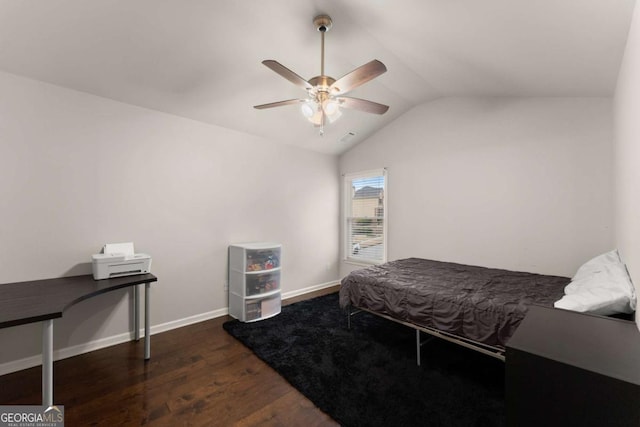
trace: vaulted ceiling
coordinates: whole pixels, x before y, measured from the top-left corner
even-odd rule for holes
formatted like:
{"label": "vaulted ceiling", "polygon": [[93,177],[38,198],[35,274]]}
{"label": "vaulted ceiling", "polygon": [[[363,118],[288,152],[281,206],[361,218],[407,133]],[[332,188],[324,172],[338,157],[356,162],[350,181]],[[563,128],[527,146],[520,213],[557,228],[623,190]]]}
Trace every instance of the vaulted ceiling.
{"label": "vaulted ceiling", "polygon": [[[338,154],[359,142],[411,108],[443,96],[612,96],[636,0],[193,0],[0,0],[0,70],[127,103],[237,130],[316,151]],[[326,37],[326,73],[336,78],[373,59],[380,59],[389,71],[349,94],[391,106],[383,117],[348,109],[338,121],[326,127],[324,136],[302,117],[297,105],[258,111],[253,105],[305,96],[303,91],[261,64],[263,59],[275,59],[306,79],[320,74],[320,37],[311,20],[321,12],[333,17],[333,27]],[[356,134],[349,142],[339,141],[348,131]]]}

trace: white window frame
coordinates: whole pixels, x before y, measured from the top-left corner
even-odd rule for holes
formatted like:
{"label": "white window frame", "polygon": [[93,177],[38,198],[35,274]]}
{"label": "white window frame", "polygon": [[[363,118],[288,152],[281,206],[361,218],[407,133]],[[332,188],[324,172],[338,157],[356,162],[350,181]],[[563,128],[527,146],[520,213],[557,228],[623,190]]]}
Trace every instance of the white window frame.
{"label": "white window frame", "polygon": [[[343,174],[343,181],[342,225],[342,235],[343,261],[350,264],[363,265],[375,265],[387,262],[388,230],[388,211],[387,207],[388,191],[388,176],[386,168],[377,169]],[[352,248],[350,248],[350,229],[349,222],[351,218],[352,182],[355,179],[374,177],[381,176],[384,178],[383,215],[383,248],[382,259],[377,259],[357,257],[352,256]]]}

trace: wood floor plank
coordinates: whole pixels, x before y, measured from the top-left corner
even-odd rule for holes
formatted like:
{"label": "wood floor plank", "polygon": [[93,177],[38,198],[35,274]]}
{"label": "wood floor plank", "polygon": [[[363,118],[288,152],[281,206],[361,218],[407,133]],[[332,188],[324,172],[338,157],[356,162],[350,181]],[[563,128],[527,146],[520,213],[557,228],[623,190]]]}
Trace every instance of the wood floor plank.
{"label": "wood floor plank", "polygon": [[249,416],[237,421],[233,425],[237,427],[262,426],[293,426],[300,420],[307,420],[304,427],[311,427],[334,426],[335,422],[330,419],[324,419],[318,415],[323,413],[310,402],[305,399],[300,399],[300,394],[296,391],[288,391],[285,395],[249,415]]}
{"label": "wood floor plank", "polygon": [[[222,324],[231,318],[226,316],[158,334],[152,336],[152,359],[144,362],[144,341],[125,343],[55,362],[54,367],[54,403],[65,405],[65,424],[71,426],[239,426],[336,426],[337,424],[250,351],[222,329]],[[35,367],[0,377],[0,404],[39,404],[41,400],[41,367]],[[337,291],[335,287],[295,298],[285,304]]]}

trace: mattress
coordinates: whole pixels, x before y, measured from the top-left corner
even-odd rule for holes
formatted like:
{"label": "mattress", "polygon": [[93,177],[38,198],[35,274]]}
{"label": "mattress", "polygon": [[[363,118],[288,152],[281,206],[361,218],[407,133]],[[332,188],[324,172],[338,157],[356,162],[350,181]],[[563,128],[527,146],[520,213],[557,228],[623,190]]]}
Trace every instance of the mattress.
{"label": "mattress", "polygon": [[340,304],[343,308],[350,306],[361,308],[419,326],[436,329],[484,344],[503,348],[526,314],[529,306],[536,305],[550,307],[563,296],[563,289],[571,280],[566,277],[544,275],[414,258],[407,258],[354,271],[341,281]]}

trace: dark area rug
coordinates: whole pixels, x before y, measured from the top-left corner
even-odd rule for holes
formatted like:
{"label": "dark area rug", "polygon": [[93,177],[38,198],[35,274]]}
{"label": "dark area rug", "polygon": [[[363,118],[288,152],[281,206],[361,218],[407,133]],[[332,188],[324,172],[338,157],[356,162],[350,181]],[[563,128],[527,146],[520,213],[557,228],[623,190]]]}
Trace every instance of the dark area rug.
{"label": "dark area rug", "polygon": [[283,307],[281,314],[273,318],[253,323],[242,323],[236,320],[225,323],[224,329],[249,348],[317,406],[343,426],[477,426],[504,426],[504,362],[436,338],[422,347],[422,367],[415,364],[415,330],[363,312],[353,317],[351,331],[346,328],[346,314],[339,309],[337,294],[331,294]]}

